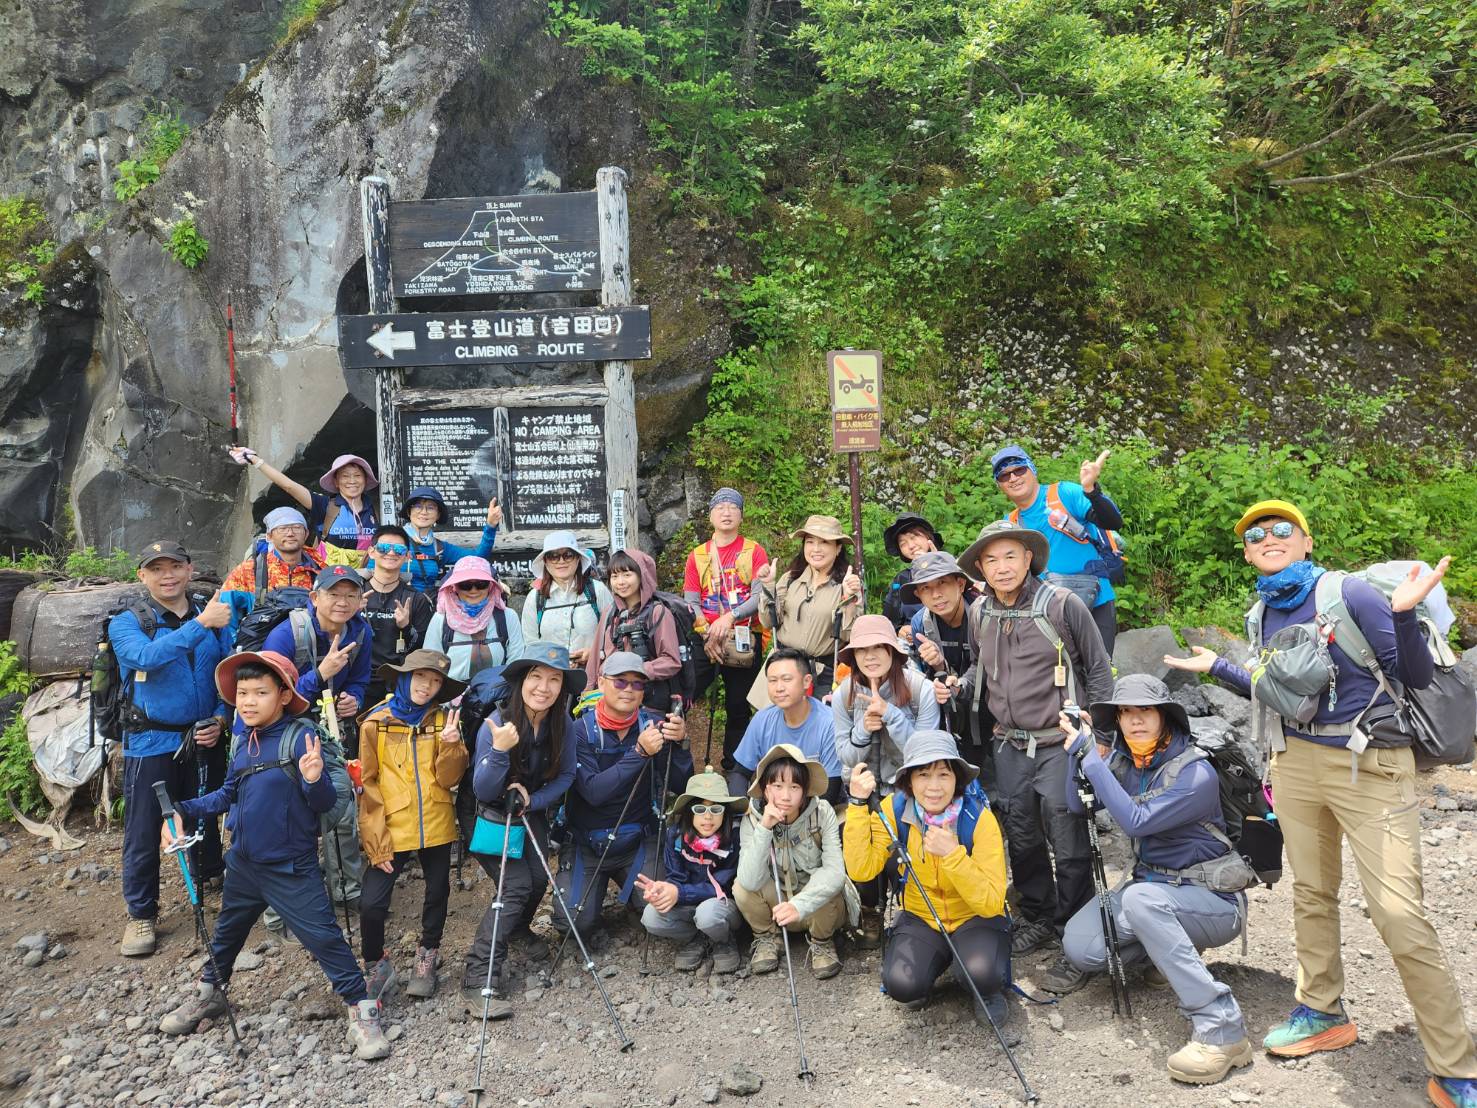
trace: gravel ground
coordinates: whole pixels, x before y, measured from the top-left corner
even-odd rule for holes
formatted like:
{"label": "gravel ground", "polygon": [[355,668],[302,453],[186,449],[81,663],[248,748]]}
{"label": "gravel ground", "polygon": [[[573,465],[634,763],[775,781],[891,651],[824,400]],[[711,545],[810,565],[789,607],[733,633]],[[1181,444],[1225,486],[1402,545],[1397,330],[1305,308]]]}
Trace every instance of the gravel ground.
{"label": "gravel ground", "polygon": [[[184,1040],[161,1037],[154,1028],[195,977],[202,958],[177,872],[166,870],[160,952],[147,960],[123,960],[115,953],[124,915],[118,890],[119,833],[91,833],[82,849],[62,855],[8,826],[0,866],[0,953],[10,984],[0,1001],[0,1102],[36,1107],[86,1104],[394,1105],[470,1103],[479,1025],[454,993],[459,960],[492,887],[474,866],[466,866],[467,887],[455,889],[444,948],[451,962],[436,998],[413,1001],[397,988],[386,1001],[395,1054],[382,1063],[359,1063],[346,1052],[344,1011],[302,948],[278,943],[258,926],[237,969],[231,993],[247,1044],[239,1058],[223,1025]],[[755,1105],[1019,1104],[1020,1090],[993,1037],[973,1024],[964,995],[949,987],[923,1012],[910,1013],[879,994],[877,952],[847,949],[844,974],[824,983],[796,965],[813,1086],[798,1081],[794,1032],[784,972],[755,980],[674,973],[671,946],[654,945],[651,976],[641,977],[639,931],[622,923],[596,963],[635,1047],[622,1055],[589,976],[569,955],[552,984],[514,962],[514,1019],[490,1026],[485,1083],[488,1104],[618,1106],[748,1102]],[[1144,1105],[1338,1104],[1391,1106],[1425,1104],[1422,1054],[1393,964],[1363,913],[1356,878],[1346,857],[1344,954],[1349,980],[1347,1004],[1362,1029],[1359,1045],[1339,1053],[1286,1063],[1265,1057],[1213,1088],[1178,1087],[1164,1074],[1165,1057],[1182,1043],[1187,1029],[1170,993],[1135,987],[1131,1019],[1113,1019],[1106,982],[1096,982],[1055,1006],[1015,1005],[1025,1034],[1017,1055],[1044,1104]],[[1473,827],[1477,825],[1477,780],[1465,769],[1445,769],[1420,780],[1429,906],[1467,996],[1475,996]],[[1255,1038],[1284,1017],[1294,1001],[1289,875],[1274,890],[1253,892],[1249,952],[1234,944],[1210,953],[1212,970],[1234,987]],[[391,924],[398,966],[413,954],[420,884],[402,879]],[[1027,988],[1053,955],[1045,952],[1017,963],[1017,976]],[[1110,872],[1126,860],[1125,841],[1110,836]]]}

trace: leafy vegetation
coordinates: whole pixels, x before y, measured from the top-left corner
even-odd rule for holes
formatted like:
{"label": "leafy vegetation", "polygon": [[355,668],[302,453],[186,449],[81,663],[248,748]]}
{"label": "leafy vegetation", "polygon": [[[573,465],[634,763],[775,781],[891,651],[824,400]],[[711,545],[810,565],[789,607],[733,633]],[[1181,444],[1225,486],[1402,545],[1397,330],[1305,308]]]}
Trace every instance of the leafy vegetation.
{"label": "leafy vegetation", "polygon": [[42,272],[56,259],[56,243],[43,237],[46,226],[44,213],[37,202],[22,196],[0,197],[0,289],[20,287],[20,299],[38,308],[44,301],[45,288]]}
{"label": "leafy vegetation", "polygon": [[[26,735],[26,728],[18,707],[0,736],[0,819],[8,819],[14,815],[6,796],[14,800],[24,814],[31,816],[43,815],[49,808],[34,767],[32,754]],[[15,645],[8,641],[0,641],[0,698],[29,693],[35,684],[34,678],[24,671],[15,655]]]}
{"label": "leafy vegetation", "polygon": [[193,216],[186,216],[176,221],[170,226],[168,238],[164,244],[164,249],[176,262],[189,269],[196,268],[205,261],[209,251],[209,242],[198,230]]}
{"label": "leafy vegetation", "polygon": [[283,7],[276,29],[275,38],[279,45],[288,41],[312,25],[319,16],[335,8],[341,0],[289,0]]}
{"label": "leafy vegetation", "polygon": [[148,186],[158,180],[167,161],[182,145],[190,130],[177,113],[159,113],[151,112],[146,115],[141,134],[141,149],[136,158],[121,161],[118,166],[118,176],[114,183],[115,196],[120,202],[131,199]]}
{"label": "leafy vegetation", "polygon": [[[136,561],[130,553],[121,549],[103,554],[90,546],[60,554],[33,550],[23,551],[12,557],[0,556],[0,569],[10,569],[62,578],[103,577],[119,581],[132,581],[136,579]],[[0,667],[0,684],[3,684],[3,667]]]}

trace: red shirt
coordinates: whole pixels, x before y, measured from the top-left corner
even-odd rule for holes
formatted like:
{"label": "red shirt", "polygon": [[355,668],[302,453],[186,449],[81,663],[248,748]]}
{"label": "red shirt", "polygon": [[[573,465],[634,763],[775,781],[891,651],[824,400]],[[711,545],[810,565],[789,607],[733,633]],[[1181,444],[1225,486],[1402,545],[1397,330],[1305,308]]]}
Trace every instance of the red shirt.
{"label": "red shirt", "polygon": [[[718,562],[721,567],[721,577],[710,570],[708,576],[708,589],[704,587],[698,571],[697,551],[702,550],[711,558],[712,542],[706,543],[690,552],[686,565],[684,591],[699,594],[701,608],[708,619],[714,619],[724,611],[739,607],[750,598],[752,577],[770,561],[763,546],[755,543],[752,568],[746,577],[739,573],[738,562],[746,540],[740,534],[728,545],[717,548]],[[721,588],[712,588],[721,580]]]}

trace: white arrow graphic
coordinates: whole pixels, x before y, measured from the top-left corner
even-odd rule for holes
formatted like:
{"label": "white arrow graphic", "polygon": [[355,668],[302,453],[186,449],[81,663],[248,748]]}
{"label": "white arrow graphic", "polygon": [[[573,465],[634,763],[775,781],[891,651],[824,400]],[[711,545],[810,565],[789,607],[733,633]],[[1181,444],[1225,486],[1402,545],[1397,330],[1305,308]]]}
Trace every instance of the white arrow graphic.
{"label": "white arrow graphic", "polygon": [[417,343],[415,332],[394,332],[393,321],[371,333],[366,342],[382,356],[393,359],[396,351],[416,349]]}

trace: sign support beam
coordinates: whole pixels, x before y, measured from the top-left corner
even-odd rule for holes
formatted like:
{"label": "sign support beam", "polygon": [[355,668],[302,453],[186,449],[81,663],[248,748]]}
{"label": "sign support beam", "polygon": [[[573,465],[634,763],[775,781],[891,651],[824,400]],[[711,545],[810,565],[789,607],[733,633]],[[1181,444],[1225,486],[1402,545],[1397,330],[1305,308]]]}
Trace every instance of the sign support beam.
{"label": "sign support beam", "polygon": [[[606,412],[607,460],[607,484],[610,503],[611,552],[637,545],[637,432],[633,364],[629,361],[604,362],[604,378],[608,396]],[[629,250],[629,224],[626,191],[626,173],[620,167],[606,166],[596,172],[596,190],[600,245],[601,279],[601,304],[610,307],[624,307],[633,303]]]}
{"label": "sign support beam", "polygon": [[[361,203],[369,309],[371,314],[388,314],[394,311],[391,282],[388,218],[390,195],[389,183],[382,177],[371,176],[361,180]],[[399,367],[376,370],[375,384],[380,502],[378,517],[385,524],[398,520],[397,494],[400,487],[398,456],[399,432],[396,395],[405,385],[405,371]]]}

